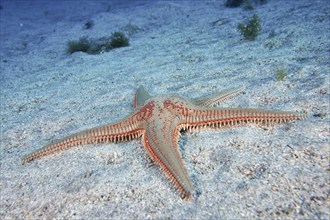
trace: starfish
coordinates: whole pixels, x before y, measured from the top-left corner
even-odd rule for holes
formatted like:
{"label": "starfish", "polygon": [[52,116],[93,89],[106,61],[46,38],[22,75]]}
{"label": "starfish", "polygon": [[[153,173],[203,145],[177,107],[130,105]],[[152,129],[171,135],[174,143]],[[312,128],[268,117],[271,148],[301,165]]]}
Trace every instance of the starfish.
{"label": "starfish", "polygon": [[239,87],[225,90],[216,94],[192,100],[188,100],[178,96],[169,95],[157,96],[153,97],[149,95],[142,85],[140,86],[135,94],[134,103],[134,110],[131,114],[119,121],[102,126],[83,131],[52,142],[45,146],[23,157],[21,162],[26,163],[42,156],[50,154],[60,150],[79,145],[86,144],[92,144],[108,142],[117,142],[128,141],[134,139],[141,138],[144,146],[149,155],[154,162],[159,165],[161,169],[173,184],[182,197],[190,199],[194,192],[194,187],[182,160],[181,154],[178,149],[178,143],[181,131],[203,129],[208,127],[213,129],[237,126],[241,126],[247,124],[268,125],[306,118],[304,113],[251,109],[216,108],[214,106],[225,100],[234,96],[242,91],[244,87]]}

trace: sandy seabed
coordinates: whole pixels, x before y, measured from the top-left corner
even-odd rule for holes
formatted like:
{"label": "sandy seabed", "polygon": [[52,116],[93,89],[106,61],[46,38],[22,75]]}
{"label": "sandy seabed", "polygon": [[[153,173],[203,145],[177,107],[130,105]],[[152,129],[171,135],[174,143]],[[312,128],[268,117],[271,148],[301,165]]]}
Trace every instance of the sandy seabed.
{"label": "sandy seabed", "polygon": [[[326,0],[276,1],[272,0],[249,11],[239,8],[226,8],[223,1],[210,0],[202,1],[138,1],[134,2],[70,1],[7,1],[1,0],[0,46],[1,96],[0,219],[68,218],[87,219],[253,219],[257,218],[302,219],[330,219],[329,87],[330,59],[330,3]],[[77,147],[22,165],[20,158],[54,140],[76,132],[115,121],[131,113],[134,94],[139,85],[144,85],[152,95],[173,93],[188,98],[194,98],[240,85],[246,86],[244,93],[222,104],[223,107],[275,109],[308,113],[308,119],[268,128],[251,126],[223,130],[182,134],[180,148],[186,166],[198,193],[191,202],[182,200],[157,166],[150,161],[139,140],[116,144],[102,144]],[[66,54],[67,42],[85,36],[92,38],[108,36],[115,31],[121,31],[129,36],[130,45],[97,55],[91,55],[81,52]],[[255,13],[261,18],[262,31],[255,41],[245,41],[237,30],[237,24],[249,19]],[[287,74],[283,81],[276,80],[277,70],[284,70]],[[84,28],[87,21],[93,21],[94,26],[89,29]]]}

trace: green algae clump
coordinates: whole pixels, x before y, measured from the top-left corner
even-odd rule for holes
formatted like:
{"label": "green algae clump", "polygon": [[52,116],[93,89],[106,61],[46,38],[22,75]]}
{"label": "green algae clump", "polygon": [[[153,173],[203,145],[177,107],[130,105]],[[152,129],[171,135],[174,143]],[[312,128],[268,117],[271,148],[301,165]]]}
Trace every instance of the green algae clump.
{"label": "green algae clump", "polygon": [[286,71],[283,69],[277,69],[275,73],[275,77],[277,81],[283,81],[286,76],[288,75]]}
{"label": "green algae clump", "polygon": [[82,52],[87,52],[89,50],[90,46],[90,44],[87,38],[88,37],[82,37],[78,40],[74,40],[68,41],[67,46],[67,53],[71,54],[75,52],[81,51]]}
{"label": "green algae clump", "polygon": [[251,19],[250,19],[246,25],[242,23],[239,23],[237,27],[237,28],[244,37],[244,39],[252,41],[256,39],[256,38],[259,34],[261,30],[261,21],[259,17],[258,17],[255,13]]}
{"label": "green algae clump", "polygon": [[129,39],[121,32],[116,32],[112,33],[112,34],[110,38],[110,48],[117,48],[122,47],[129,46]]}
{"label": "green algae clump", "polygon": [[109,37],[102,37],[98,39],[87,39],[87,37],[83,37],[78,40],[74,41],[69,41],[67,44],[67,53],[71,54],[78,51],[85,52],[89,54],[99,54],[110,51],[112,49],[116,48],[129,46],[129,39],[121,32],[115,32]]}

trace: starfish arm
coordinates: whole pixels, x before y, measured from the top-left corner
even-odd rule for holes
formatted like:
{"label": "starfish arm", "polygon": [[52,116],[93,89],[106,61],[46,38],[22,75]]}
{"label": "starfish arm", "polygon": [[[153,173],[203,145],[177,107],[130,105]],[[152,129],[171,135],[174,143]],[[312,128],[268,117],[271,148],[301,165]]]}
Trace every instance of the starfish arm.
{"label": "starfish arm", "polygon": [[281,111],[261,110],[253,109],[233,109],[199,108],[197,109],[193,109],[191,114],[183,118],[183,122],[180,126],[184,129],[189,129],[209,127],[217,128],[224,127],[229,127],[238,125],[242,125],[252,123],[263,125],[270,125],[278,123],[282,123],[305,118],[307,116],[302,113],[291,112]]}
{"label": "starfish arm", "polygon": [[142,137],[144,145],[148,153],[154,162],[159,165],[161,169],[173,184],[183,198],[187,199],[191,198],[191,194],[194,190],[194,188],[186,169],[184,165],[180,154],[178,150],[178,141],[180,133],[177,127],[175,126],[176,124],[169,121],[160,124],[158,120],[153,122],[148,124],[148,127]]}
{"label": "starfish arm", "polygon": [[135,110],[139,107],[140,107],[144,104],[147,99],[151,98],[151,97],[147,91],[145,90],[144,86],[141,85],[138,89],[136,93],[135,94],[133,106],[134,106],[134,110]]}
{"label": "starfish arm", "polygon": [[141,136],[142,132],[142,127],[140,127],[138,122],[139,114],[135,113],[117,122],[94,128],[90,129],[68,136],[62,139],[56,140],[37,150],[33,152],[22,157],[22,162],[25,163],[33,160],[42,156],[50,154],[60,150],[79,145],[84,144],[98,143],[107,142],[114,142],[127,141]]}
{"label": "starfish arm", "polygon": [[195,99],[192,100],[192,103],[198,106],[211,107],[217,105],[227,99],[231,98],[235,96],[244,90],[244,87],[242,86],[238,87],[237,87],[221,91],[221,92],[207,96]]}

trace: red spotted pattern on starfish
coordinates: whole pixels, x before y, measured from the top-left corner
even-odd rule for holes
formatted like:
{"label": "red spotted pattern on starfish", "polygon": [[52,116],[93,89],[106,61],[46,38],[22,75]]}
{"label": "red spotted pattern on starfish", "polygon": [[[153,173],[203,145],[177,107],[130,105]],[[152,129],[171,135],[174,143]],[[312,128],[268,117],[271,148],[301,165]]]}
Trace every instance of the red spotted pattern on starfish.
{"label": "red spotted pattern on starfish", "polygon": [[270,125],[299,119],[303,119],[306,115],[301,113],[277,111],[250,109],[229,109],[211,107],[226,99],[234,96],[243,90],[242,87],[226,90],[216,94],[193,100],[189,100],[176,96],[159,96],[151,97],[141,85],[134,98],[134,112],[123,119],[113,123],[83,131],[53,142],[23,157],[21,162],[25,163],[45,155],[74,146],[85,144],[91,144],[105,142],[120,142],[142,137],[143,145],[154,162],[159,165],[161,169],[173,184],[183,198],[190,198],[194,190],[193,184],[183,163],[178,147],[178,142],[180,135],[180,131],[200,129],[208,127],[213,128],[219,128],[237,126],[253,123],[263,125]]}

